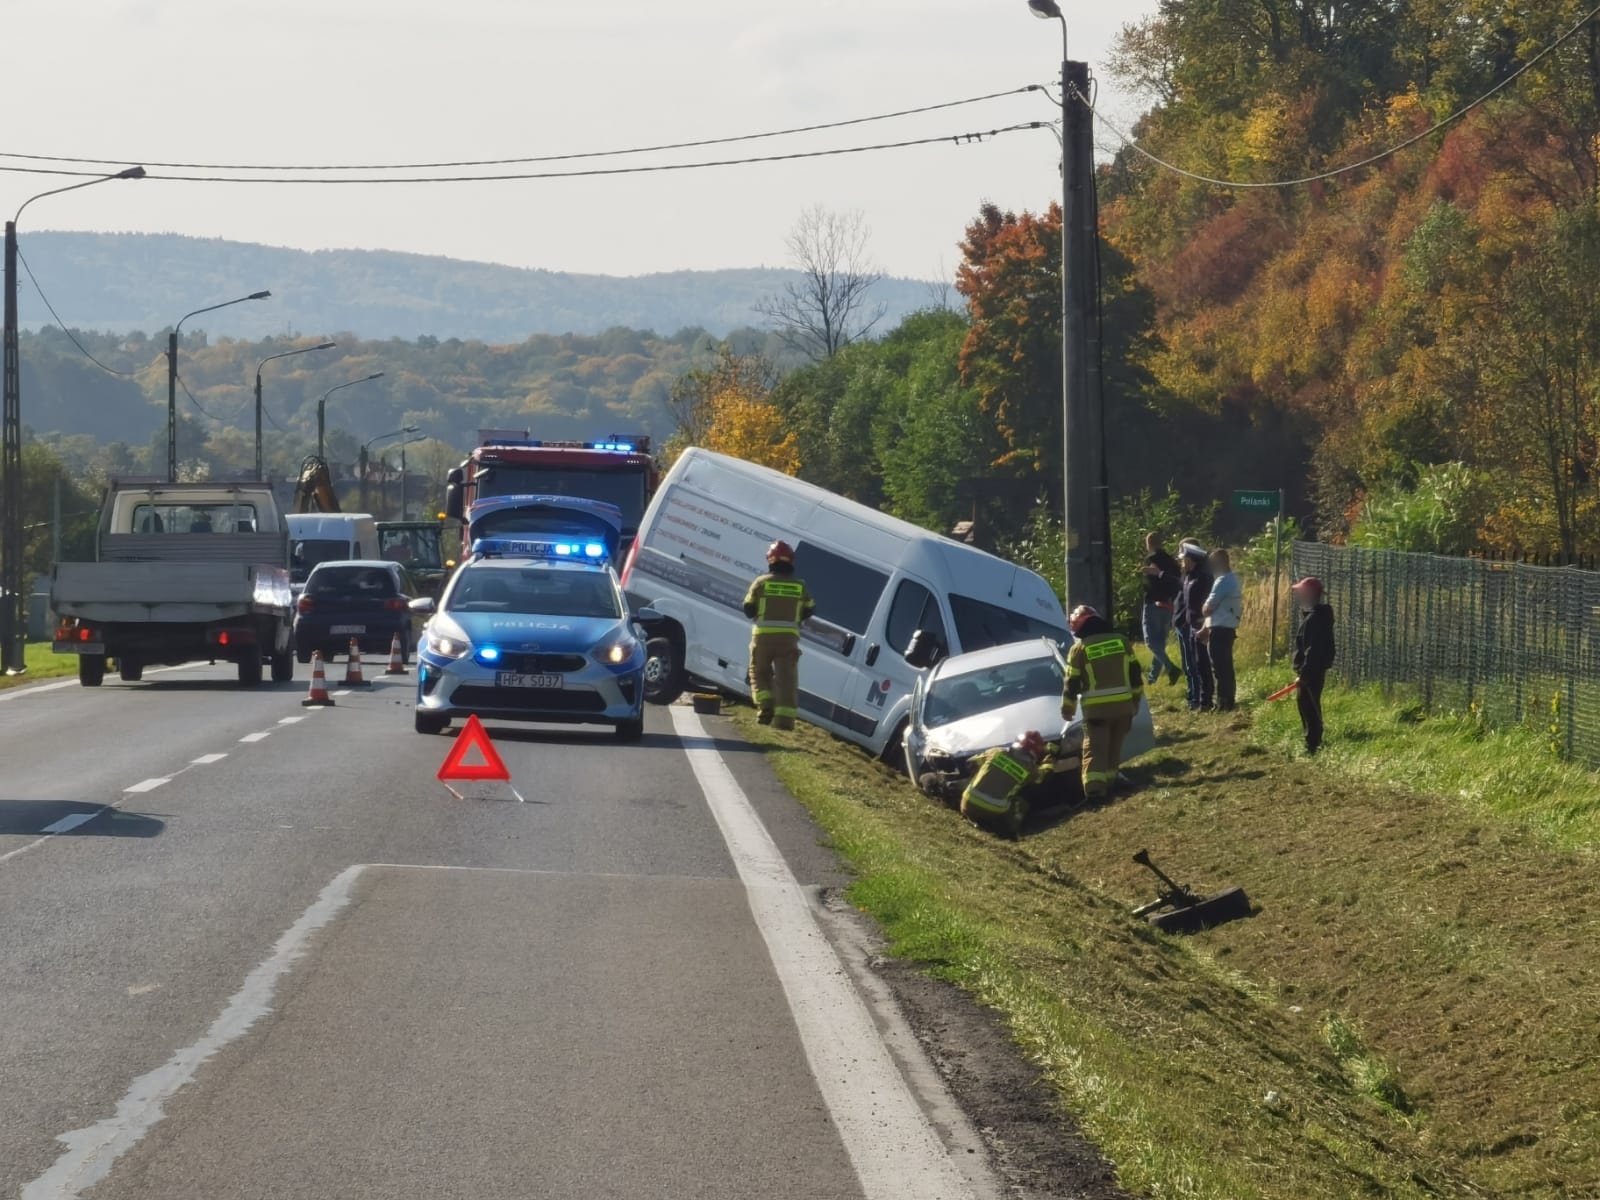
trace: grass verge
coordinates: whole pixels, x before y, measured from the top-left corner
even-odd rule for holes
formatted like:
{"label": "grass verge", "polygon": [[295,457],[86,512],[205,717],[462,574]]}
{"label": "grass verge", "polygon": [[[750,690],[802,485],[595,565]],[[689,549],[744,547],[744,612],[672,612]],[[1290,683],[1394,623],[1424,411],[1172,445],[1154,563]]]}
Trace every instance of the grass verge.
{"label": "grass verge", "polygon": [[[1156,689],[1164,746],[1137,766],[1143,789],[1128,800],[1058,820],[1013,846],[974,829],[916,793],[901,777],[811,728],[776,736],[739,711],[736,718],[858,874],[849,898],[880,921],[896,955],[917,962],[1003,1013],[1015,1038],[1133,1192],[1154,1197],[1315,1198],[1516,1195],[1553,1198],[1600,1195],[1600,978],[1592,962],[1600,921],[1580,898],[1594,855],[1570,848],[1590,840],[1576,779],[1544,773],[1515,745],[1503,778],[1544,780],[1545,791],[1510,804],[1427,794],[1385,781],[1385,761],[1403,778],[1430,755],[1447,761],[1451,729],[1426,730],[1408,759],[1410,721],[1391,739],[1353,740],[1314,764],[1288,756],[1293,708],[1227,718],[1178,712],[1171,689]],[[1262,909],[1256,917],[1182,941],[1161,936],[1127,914],[1152,891],[1130,854],[1141,847],[1198,891],[1242,884]],[[1330,696],[1331,739],[1383,720],[1366,697]]]}
{"label": "grass verge", "polygon": [[51,643],[30,643],[25,645],[25,662],[27,669],[26,674],[13,676],[0,674],[0,689],[25,685],[43,679],[76,675],[77,668],[76,655],[54,655]]}

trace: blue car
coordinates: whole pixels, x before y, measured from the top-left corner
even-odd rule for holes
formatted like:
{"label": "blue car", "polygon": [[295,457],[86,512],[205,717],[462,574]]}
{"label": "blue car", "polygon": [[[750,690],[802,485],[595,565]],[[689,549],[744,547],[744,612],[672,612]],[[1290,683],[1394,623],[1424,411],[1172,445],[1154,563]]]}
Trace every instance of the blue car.
{"label": "blue car", "polygon": [[536,722],[612,724],[620,741],[638,741],[643,733],[645,639],[630,613],[602,543],[491,540],[475,543],[473,556],[457,570],[438,601],[426,598],[412,602],[413,611],[430,614],[420,643],[415,728],[418,733],[439,734],[454,720],[474,714],[483,719]]}

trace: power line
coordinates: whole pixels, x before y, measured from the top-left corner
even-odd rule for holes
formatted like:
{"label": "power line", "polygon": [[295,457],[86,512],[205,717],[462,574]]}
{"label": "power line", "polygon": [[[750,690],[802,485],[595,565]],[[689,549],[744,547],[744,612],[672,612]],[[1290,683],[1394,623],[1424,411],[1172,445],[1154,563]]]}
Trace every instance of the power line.
{"label": "power line", "polygon": [[107,373],[117,377],[134,378],[137,373],[117,370],[105,364],[89,351],[59,316],[48,298],[43,291],[19,247],[17,251],[17,256],[40,298],[61,330],[78,350],[95,365]]}
{"label": "power line", "polygon": [[1039,90],[1041,85],[1031,84],[1008,90],[869,116],[762,132],[636,147],[549,155],[431,162],[352,164],[219,164],[151,161],[139,156],[119,156],[115,159],[0,152],[0,157],[28,161],[79,164],[92,164],[137,161],[148,167],[179,170],[273,172],[300,171],[412,171],[538,164],[643,154],[748,142],[844,128],[962,107]]}
{"label": "power line", "polygon": [[[591,168],[578,171],[396,177],[243,176],[146,173],[146,179],[180,182],[273,185],[317,185],[324,186],[502,182],[633,175],[772,163],[843,156],[948,143],[958,146],[976,143],[1008,133],[1047,127],[1045,122],[1034,121],[983,131],[858,146],[731,159],[626,167]],[[60,168],[37,168],[0,165],[0,172],[99,177],[101,173]]]}
{"label": "power line", "polygon": [[1094,105],[1074,89],[1073,96],[1095,113],[1096,117],[1131,149],[1156,165],[1191,180],[1219,187],[1240,190],[1283,189],[1330,180],[1374,165],[1398,154],[1454,124],[1510,86],[1540,62],[1573,38],[1600,14],[1598,5],[1567,31],[1547,46],[1512,74],[1479,97],[1429,128],[1386,150],[1345,166],[1301,178],[1263,182],[1251,182],[1218,179],[1185,169],[1157,156],[1140,145],[1133,137],[1099,114]]}
{"label": "power line", "polygon": [[247,405],[243,405],[233,414],[226,418],[221,418],[210,412],[201,405],[188,387],[181,375],[175,375],[177,382],[196,410],[209,419],[225,424],[237,419],[243,412]]}

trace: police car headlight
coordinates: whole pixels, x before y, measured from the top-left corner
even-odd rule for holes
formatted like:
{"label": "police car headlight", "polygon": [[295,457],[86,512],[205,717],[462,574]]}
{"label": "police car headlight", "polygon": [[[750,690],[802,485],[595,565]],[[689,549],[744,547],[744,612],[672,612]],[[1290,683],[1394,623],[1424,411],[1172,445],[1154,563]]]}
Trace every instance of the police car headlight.
{"label": "police car headlight", "polygon": [[464,657],[471,649],[471,644],[462,639],[444,636],[430,638],[429,647],[433,652],[450,659],[458,659]]}
{"label": "police car headlight", "polygon": [[597,654],[600,661],[612,665],[619,665],[628,661],[636,652],[638,645],[637,641],[630,637],[623,637],[600,648]]}

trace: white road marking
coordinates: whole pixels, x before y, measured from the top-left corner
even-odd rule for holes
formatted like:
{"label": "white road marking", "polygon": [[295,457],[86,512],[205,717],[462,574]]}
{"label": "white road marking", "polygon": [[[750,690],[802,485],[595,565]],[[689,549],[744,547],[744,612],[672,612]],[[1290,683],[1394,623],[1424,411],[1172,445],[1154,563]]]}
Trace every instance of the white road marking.
{"label": "white road marking", "polygon": [[293,716],[281,718],[278,723],[281,725],[291,725],[300,722],[306,718],[303,716]]}
{"label": "white road marking", "polygon": [[365,867],[350,866],[332,880],[307,910],[279,939],[268,958],[253,970],[200,1040],[178,1051],[162,1065],[134,1081],[111,1116],[89,1127],[59,1135],[58,1140],[68,1148],[45,1173],[21,1189],[18,1200],[72,1200],[105,1178],[116,1160],[132,1148],[165,1116],[163,1105],[191,1080],[204,1063],[232,1042],[245,1035],[255,1023],[270,1012],[278,982],[304,952],[309,940],[348,904],[352,888]]}
{"label": "white road marking", "polygon": [[56,835],[67,832],[91,821],[102,814],[106,810],[102,809],[97,811],[71,814],[60,819],[41,830],[41,834]]}
{"label": "white road marking", "polygon": [[[0,703],[17,700],[26,697],[81,686],[74,677],[66,680],[35,685],[21,685],[0,691]],[[208,664],[196,662],[172,667],[156,668],[145,671],[146,676],[191,669]]]}
{"label": "white road marking", "polygon": [[809,1065],[868,1200],[970,1200],[974,1193],[945,1150],[879,1034],[872,1015],[844,969],[784,858],[696,715],[686,708],[671,708],[673,724],[747,892],[749,905],[787,998]]}
{"label": "white road marking", "polygon": [[[58,834],[51,832],[44,832],[42,836],[33,841],[4,854],[0,854],[0,864],[23,855],[53,839]],[[115,811],[118,805],[114,804],[102,807],[92,814],[91,818],[107,812]]]}
{"label": "white road marking", "polygon": [[340,697],[345,697],[351,694],[349,690],[337,690],[331,692],[330,695],[335,698]]}
{"label": "white road marking", "polygon": [[191,765],[210,765],[220,761],[228,757],[227,753],[211,753],[199,757],[195,759],[191,760]]}
{"label": "white road marking", "polygon": [[144,793],[152,791],[171,781],[171,777],[155,777],[140,782],[124,789],[124,793]]}
{"label": "white road marking", "polygon": [[238,740],[242,743],[255,743],[264,740],[271,735],[272,731],[264,731],[256,732],[243,736]]}

